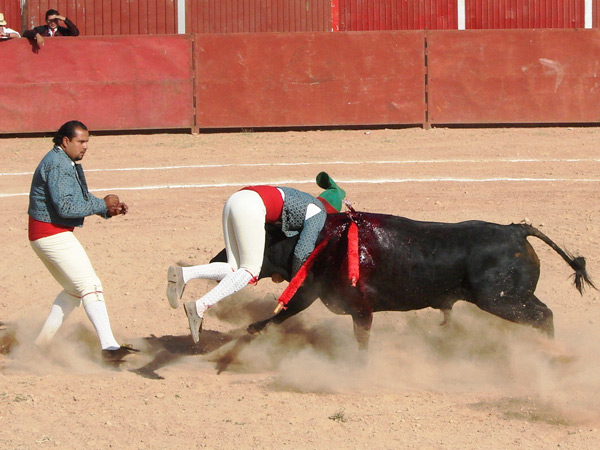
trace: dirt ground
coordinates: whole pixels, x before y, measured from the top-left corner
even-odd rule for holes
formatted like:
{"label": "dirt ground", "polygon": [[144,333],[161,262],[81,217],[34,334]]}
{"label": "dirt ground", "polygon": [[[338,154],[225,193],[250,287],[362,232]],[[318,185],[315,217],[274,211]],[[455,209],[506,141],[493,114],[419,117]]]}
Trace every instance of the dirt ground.
{"label": "dirt ground", "polygon": [[[247,343],[244,329],[251,321],[269,316],[285,286],[262,280],[208,311],[199,345],[193,345],[183,310],[170,309],[165,294],[168,265],[205,263],[223,247],[219,216],[225,199],[240,187],[255,183],[284,184],[318,194],[314,176],[325,169],[345,188],[355,209],[400,215],[419,220],[452,222],[475,219],[504,223],[529,221],[571,252],[587,257],[589,275],[600,283],[600,263],[598,187],[600,182],[600,128],[420,129],[104,136],[93,136],[83,163],[91,190],[100,197],[114,192],[131,207],[129,215],[108,220],[90,216],[76,234],[84,245],[102,282],[116,339],[142,349],[116,370],[101,364],[95,332],[81,307],[64,324],[51,349],[42,355],[31,346],[60,288],[33,253],[27,240],[27,196],[33,170],[51,146],[51,138],[0,138],[0,236],[4,252],[0,262],[0,433],[0,449],[77,448],[170,449],[184,448],[429,449],[597,449],[600,423],[599,291],[589,290],[581,297],[572,285],[572,271],[556,253],[540,241],[530,238],[543,267],[536,295],[555,312],[556,339],[551,343],[530,329],[503,321],[461,301],[455,305],[452,324],[440,328],[441,314],[433,310],[375,314],[367,364],[360,364],[350,317],[333,315],[319,302],[279,328],[273,328]],[[184,301],[198,298],[213,285],[195,279],[185,288]]]}

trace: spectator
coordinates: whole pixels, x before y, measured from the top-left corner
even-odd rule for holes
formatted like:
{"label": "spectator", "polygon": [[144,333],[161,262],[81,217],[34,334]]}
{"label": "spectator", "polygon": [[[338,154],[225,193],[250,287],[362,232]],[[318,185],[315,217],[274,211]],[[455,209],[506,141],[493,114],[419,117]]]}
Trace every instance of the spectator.
{"label": "spectator", "polygon": [[[35,39],[40,49],[44,44],[44,37],[65,36],[79,36],[79,31],[75,24],[66,17],[59,14],[58,10],[50,9],[46,12],[46,25],[42,25],[26,31],[23,33],[23,37]],[[59,20],[64,22],[66,27],[58,26]]]}
{"label": "spectator", "polygon": [[7,27],[7,23],[6,21],[3,13],[0,13],[0,39],[4,40],[9,39],[16,38],[20,38],[21,36],[18,32],[12,29]]}

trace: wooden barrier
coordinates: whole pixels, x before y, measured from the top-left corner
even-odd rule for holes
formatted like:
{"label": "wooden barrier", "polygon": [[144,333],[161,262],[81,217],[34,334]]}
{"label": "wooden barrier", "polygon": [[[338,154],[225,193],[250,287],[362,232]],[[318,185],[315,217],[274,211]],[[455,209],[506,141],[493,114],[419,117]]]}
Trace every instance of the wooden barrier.
{"label": "wooden barrier", "polygon": [[356,33],[318,33],[195,35],[197,127],[204,128],[245,127],[276,127],[380,124],[422,124],[424,120],[424,32],[360,32]]}
{"label": "wooden barrier", "polygon": [[4,71],[0,81],[0,134],[54,131],[59,124],[76,117],[94,130],[189,129],[377,125],[513,124],[522,123],[600,123],[600,84],[597,63],[600,58],[600,30],[476,30],[468,31],[403,31],[335,33],[260,33],[53,38],[37,53],[26,38],[1,42]]}
{"label": "wooden barrier", "polygon": [[600,58],[600,30],[527,30],[477,31],[468,32],[452,31],[431,32],[427,34],[428,52],[428,99],[429,123],[434,124],[539,123],[583,123],[600,121],[600,81],[597,62]]}
{"label": "wooden barrier", "polygon": [[193,128],[193,77],[191,56],[192,36],[115,36],[111,37],[65,37],[49,39],[38,53],[34,53],[32,45],[26,38],[2,43],[3,72],[0,82],[0,133],[19,133],[53,131],[63,122],[73,119],[82,120],[91,130],[116,130],[186,128]]}

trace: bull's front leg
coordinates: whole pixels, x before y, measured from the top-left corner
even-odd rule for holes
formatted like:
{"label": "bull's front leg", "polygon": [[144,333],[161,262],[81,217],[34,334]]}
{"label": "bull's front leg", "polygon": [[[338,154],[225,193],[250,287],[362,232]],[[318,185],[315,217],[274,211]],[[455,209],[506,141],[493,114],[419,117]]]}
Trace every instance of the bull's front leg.
{"label": "bull's front leg", "polygon": [[369,309],[358,311],[352,314],[353,322],[353,328],[355,337],[358,343],[359,350],[365,352],[368,350],[368,347],[370,335],[370,330],[372,325],[373,315],[372,311]]}
{"label": "bull's front leg", "polygon": [[314,287],[302,285],[287,305],[287,309],[285,309],[268,319],[250,324],[246,330],[251,334],[259,334],[268,324],[279,324],[309,307],[318,297],[317,291]]}

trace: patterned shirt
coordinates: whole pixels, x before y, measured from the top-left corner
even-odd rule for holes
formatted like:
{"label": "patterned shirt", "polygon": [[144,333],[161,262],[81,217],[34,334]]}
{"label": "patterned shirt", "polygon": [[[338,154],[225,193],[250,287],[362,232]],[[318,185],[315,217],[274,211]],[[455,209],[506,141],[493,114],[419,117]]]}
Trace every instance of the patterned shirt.
{"label": "patterned shirt", "polygon": [[96,214],[108,219],[106,204],[104,200],[96,197],[89,192],[81,165],[73,162],[61,147],[55,146],[45,156],[39,164],[34,173],[30,190],[28,214],[34,219],[43,222],[69,227],[79,227],[83,225],[84,217]]}
{"label": "patterned shirt", "polygon": [[[313,196],[304,192],[292,188],[284,187],[277,187],[284,192],[285,196],[282,214],[282,230],[286,236],[290,237],[299,233],[300,235],[294,250],[292,269],[292,277],[293,277],[315,248],[317,240],[327,218],[327,214],[321,202]],[[309,204],[316,205],[320,210],[320,212],[306,219],[306,212]]]}

